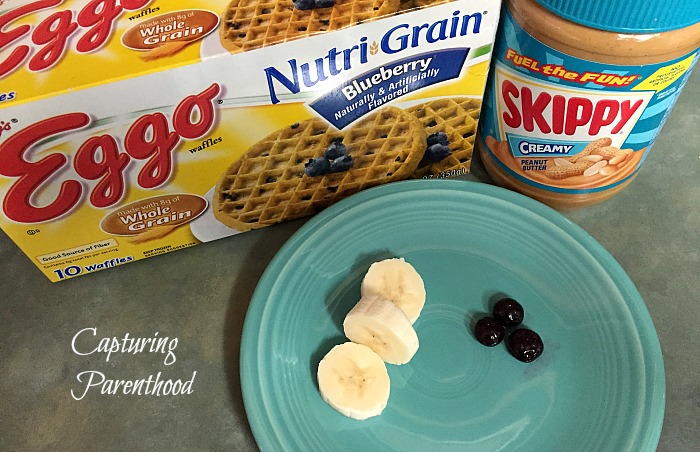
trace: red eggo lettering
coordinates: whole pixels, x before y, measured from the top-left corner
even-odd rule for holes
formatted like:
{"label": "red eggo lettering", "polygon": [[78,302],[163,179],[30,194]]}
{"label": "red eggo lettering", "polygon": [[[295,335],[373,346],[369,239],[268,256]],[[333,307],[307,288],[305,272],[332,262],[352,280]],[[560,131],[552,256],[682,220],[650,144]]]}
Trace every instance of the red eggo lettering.
{"label": "red eggo lettering", "polygon": [[[119,149],[118,140],[107,134],[89,137],[77,149],[72,164],[76,174],[86,181],[98,181],[90,191],[89,202],[93,207],[103,208],[115,205],[127,191],[124,169],[134,160],[146,160],[136,178],[137,185],[145,189],[152,189],[162,185],[168,181],[173,171],[173,160],[172,153],[182,139],[197,139],[208,133],[215,121],[215,99],[222,89],[216,82],[200,93],[185,97],[175,108],[171,119],[172,128],[167,116],[160,112],[143,115],[135,120],[126,132],[123,142],[124,150]],[[60,152],[53,153],[35,162],[27,160],[26,156],[34,146],[49,137],[87,127],[90,123],[90,117],[84,113],[69,113],[40,121],[16,132],[0,144],[0,175],[17,179],[9,189],[3,203],[3,211],[8,218],[19,223],[38,223],[53,220],[75,208],[82,199],[84,183],[79,180],[64,180],[55,199],[45,206],[36,206],[31,202],[39,188],[55,177],[69,162],[69,158]]]}
{"label": "red eggo lettering", "polygon": [[[82,27],[88,29],[76,44],[76,50],[80,53],[86,53],[95,50],[104,44],[108,39],[112,31],[112,23],[120,14],[123,8],[131,9],[122,1],[122,7],[118,6],[114,0],[110,1],[102,0],[93,0],[86,5],[77,16],[77,23]],[[145,5],[149,1],[142,1],[140,2],[133,2],[136,9],[141,7],[139,3]]]}
{"label": "red eggo lettering", "polygon": [[23,129],[9,137],[0,147],[0,175],[19,178],[8,191],[3,202],[3,211],[9,219],[23,223],[38,223],[59,217],[69,211],[78,201],[82,194],[83,188],[81,182],[70,180],[62,182],[60,190],[55,200],[44,207],[33,206],[32,197],[36,190],[60,170],[69,161],[65,155],[58,153],[51,154],[36,162],[27,161],[24,157],[33,145],[50,136],[82,128],[89,124],[90,120],[89,116],[83,113],[72,113],[54,117],[41,121]]}
{"label": "red eggo lettering", "polygon": [[[32,3],[20,6],[4,14],[0,15],[0,51],[4,50],[11,44],[15,42],[31,31],[31,26],[25,24],[5,32],[5,29],[9,24],[20,18],[44,9],[56,6],[62,2],[62,0],[41,0]],[[7,58],[0,63],[0,77],[2,77],[18,68],[26,58],[30,51],[30,47],[23,44],[17,46],[11,50]]]}
{"label": "red eggo lettering", "polygon": [[[213,101],[220,92],[220,87],[215,83],[198,95],[192,95],[185,98],[178,106],[175,111],[173,120],[174,126],[179,135],[184,138],[193,139],[201,136],[209,130],[213,124],[214,118],[214,106]],[[199,121],[192,123],[195,108],[199,113]]]}
{"label": "red eggo lettering", "polygon": [[169,178],[172,171],[172,158],[171,153],[180,139],[177,133],[170,131],[167,119],[162,113],[147,114],[136,120],[127,133],[124,142],[127,153],[134,158],[142,160],[149,159],[137,176],[139,186],[145,188],[153,188],[162,184]]}
{"label": "red eggo lettering", "polygon": [[63,55],[65,51],[68,39],[73,32],[78,28],[77,24],[72,22],[72,11],[60,11],[53,14],[39,24],[35,29],[32,35],[32,39],[33,43],[41,46],[37,52],[29,61],[28,68],[32,71],[41,71],[54,65]]}
{"label": "red eggo lettering", "polygon": [[[130,160],[127,154],[120,153],[116,140],[111,135],[102,135],[95,137],[91,137],[82,144],[75,155],[74,167],[78,175],[87,180],[100,180],[90,193],[90,203],[96,207],[106,207],[115,203],[124,196],[125,184],[122,174]],[[99,160],[98,153],[102,156]]]}
{"label": "red eggo lettering", "polygon": [[[48,8],[54,8],[61,4],[64,0],[37,0],[0,15],[0,52],[7,49],[8,55],[0,64],[0,78],[16,70],[29,58],[27,66],[30,71],[41,71],[53,66],[63,57],[73,34],[81,34],[80,38],[76,40],[75,49],[79,54],[94,51],[106,43],[113,31],[115,19],[125,10],[131,11],[143,8],[153,0],[91,0],[74,16],[74,12],[69,9],[60,10],[46,17],[35,27],[25,24],[9,29],[10,24],[21,18]],[[32,46],[17,41],[28,35],[32,44],[36,49],[32,56]],[[9,47],[17,43],[14,48]]]}
{"label": "red eggo lettering", "polygon": [[568,97],[558,94],[553,95],[542,90],[535,97],[532,90],[526,86],[519,87],[509,80],[504,80],[501,86],[501,94],[505,108],[502,114],[502,119],[507,126],[514,129],[521,128],[527,132],[537,132],[545,135],[551,133],[572,136],[580,129],[587,129],[588,135],[593,136],[598,135],[603,127],[612,126],[610,133],[619,133],[643,104],[643,99],[629,99],[621,100],[612,98],[593,100],[584,96],[572,96]]}

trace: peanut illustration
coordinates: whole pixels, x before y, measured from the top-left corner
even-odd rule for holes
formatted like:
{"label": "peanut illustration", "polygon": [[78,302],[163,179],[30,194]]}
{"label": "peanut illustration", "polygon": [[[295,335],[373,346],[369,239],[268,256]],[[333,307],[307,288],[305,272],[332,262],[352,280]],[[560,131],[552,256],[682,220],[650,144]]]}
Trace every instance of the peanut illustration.
{"label": "peanut illustration", "polygon": [[606,146],[595,149],[592,153],[594,155],[599,155],[608,160],[617,159],[620,157],[626,158],[627,155],[631,153],[631,150],[623,150],[613,146]]}
{"label": "peanut illustration", "polygon": [[626,161],[634,152],[632,149],[622,149],[612,146],[612,140],[608,137],[603,137],[588,143],[582,151],[570,157],[559,157],[552,159],[553,165],[549,167],[545,170],[545,175],[551,179],[560,180],[570,177],[579,176],[589,177],[598,174],[602,176],[608,176],[614,174]]}
{"label": "peanut illustration", "polygon": [[603,156],[598,154],[590,154],[590,155],[580,158],[581,161],[590,161],[595,163],[600,161],[603,160]]}
{"label": "peanut illustration", "polygon": [[633,150],[631,149],[622,149],[620,154],[614,157],[609,160],[609,164],[614,165],[618,165],[626,161],[628,157],[632,154]]}
{"label": "peanut illustration", "polygon": [[576,163],[580,159],[589,155],[593,153],[597,150],[601,148],[611,146],[612,142],[611,138],[607,137],[603,137],[595,140],[587,144],[583,150],[577,154],[569,158],[572,163]]}
{"label": "peanut illustration", "polygon": [[602,168],[607,166],[608,165],[608,161],[604,160],[602,160],[595,163],[590,167],[583,172],[583,176],[584,176],[588,177],[599,173]]}
{"label": "peanut illustration", "polygon": [[558,157],[553,159],[555,166],[562,167],[568,167],[573,165],[574,163],[571,162],[571,160],[564,158]]}
{"label": "peanut illustration", "polygon": [[581,162],[574,163],[569,166],[553,166],[546,169],[545,173],[549,178],[559,180],[564,179],[575,176],[583,175],[585,171],[589,168],[595,164],[590,161],[579,161]]}

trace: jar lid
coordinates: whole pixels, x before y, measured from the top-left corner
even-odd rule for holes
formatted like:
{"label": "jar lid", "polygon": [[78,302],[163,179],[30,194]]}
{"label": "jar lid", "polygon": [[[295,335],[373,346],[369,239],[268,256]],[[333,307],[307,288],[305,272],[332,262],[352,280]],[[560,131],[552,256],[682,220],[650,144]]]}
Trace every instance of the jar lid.
{"label": "jar lid", "polygon": [[616,32],[641,33],[649,33],[660,32],[684,28],[700,21],[700,1],[696,0],[553,0],[535,0],[540,4],[554,13],[571,21],[593,28]]}

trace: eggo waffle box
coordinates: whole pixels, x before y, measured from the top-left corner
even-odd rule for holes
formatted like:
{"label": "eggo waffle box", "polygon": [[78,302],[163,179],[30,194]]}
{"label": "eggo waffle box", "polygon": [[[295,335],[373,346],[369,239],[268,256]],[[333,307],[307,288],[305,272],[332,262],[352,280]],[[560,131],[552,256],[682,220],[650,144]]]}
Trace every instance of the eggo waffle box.
{"label": "eggo waffle box", "polygon": [[315,213],[361,189],[405,179],[447,177],[468,172],[500,6],[500,1],[347,0],[0,0],[0,226],[52,282],[63,280]]}

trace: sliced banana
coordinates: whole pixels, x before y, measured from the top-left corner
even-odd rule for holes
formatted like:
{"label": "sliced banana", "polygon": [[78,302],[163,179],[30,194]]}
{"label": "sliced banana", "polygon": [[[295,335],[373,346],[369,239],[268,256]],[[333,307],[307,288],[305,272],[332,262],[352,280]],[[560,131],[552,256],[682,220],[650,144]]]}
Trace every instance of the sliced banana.
{"label": "sliced banana", "polygon": [[368,347],[363,345],[351,342],[347,342],[336,346],[329,351],[319,363],[317,374],[320,393],[324,401],[344,415],[354,419],[361,420],[381,414],[387,403],[390,393],[390,381],[386,366],[382,358]]}
{"label": "sliced banana", "polygon": [[347,338],[356,343],[365,345],[373,350],[386,362],[392,364],[405,364],[413,357],[419,346],[419,341],[416,333],[409,319],[404,312],[391,301],[378,295],[367,295],[362,297],[347,315],[343,324],[344,332]]}
{"label": "sliced banana", "polygon": [[361,289],[361,295],[378,295],[390,300],[403,311],[412,323],[416,321],[425,303],[426,293],[423,280],[414,267],[402,258],[392,258],[373,263],[368,270],[362,282]]}

